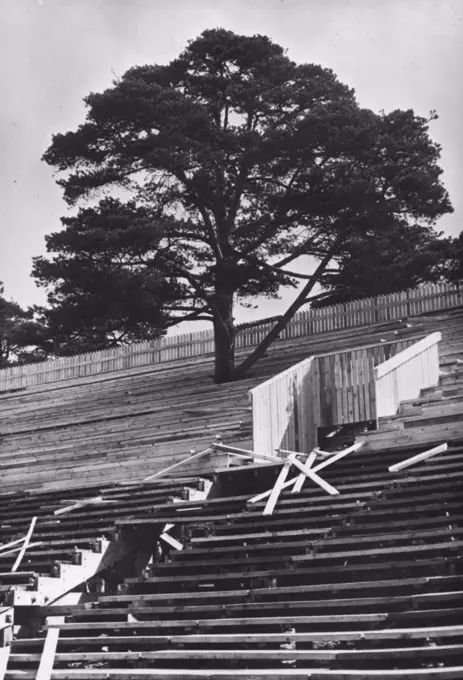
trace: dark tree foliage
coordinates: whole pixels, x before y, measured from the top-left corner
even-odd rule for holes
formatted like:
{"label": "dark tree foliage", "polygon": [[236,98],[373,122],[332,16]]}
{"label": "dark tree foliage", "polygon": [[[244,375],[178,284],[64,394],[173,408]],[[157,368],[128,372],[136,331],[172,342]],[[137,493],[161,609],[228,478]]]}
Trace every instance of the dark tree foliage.
{"label": "dark tree foliage", "polygon": [[322,300],[312,303],[317,307],[346,302],[356,299],[401,291],[415,287],[423,283],[447,280],[451,259],[452,242],[450,238],[444,238],[429,227],[396,223],[387,229],[352,240],[349,245],[337,258],[337,269],[326,272],[320,282],[327,293]]}
{"label": "dark tree foliage", "polygon": [[449,281],[458,282],[456,281],[463,282],[463,230],[459,235],[459,236],[451,240],[450,245],[450,254],[448,268],[446,273],[446,277]]}
{"label": "dark tree foliage", "polygon": [[126,344],[142,339],[157,339],[169,322],[167,307],[170,298],[177,300],[181,294],[181,286],[161,276],[156,265],[156,258],[159,253],[160,231],[150,220],[146,209],[136,206],[133,201],[124,205],[110,197],[101,201],[98,208],[82,208],[75,217],[62,218],[64,230],[46,237],[47,250],[58,254],[50,260],[40,258],[36,261],[35,270],[38,282],[45,285],[51,281],[55,284],[48,295],[49,309],[42,312],[46,315],[51,336],[55,339],[56,354],[72,354]]}
{"label": "dark tree foliage", "polygon": [[[299,308],[310,300],[311,291],[332,261],[353,244],[400,220],[405,225],[431,225],[452,207],[440,180],[440,147],[429,138],[427,121],[410,110],[376,114],[359,106],[351,89],[341,83],[332,71],[321,66],[291,62],[282,48],[263,36],[247,37],[220,29],[206,31],[167,66],[149,65],[132,68],[103,93],[92,93],[86,98],[87,118],[76,131],[55,135],[43,158],[59,173],[65,199],[72,206],[90,200],[91,204],[63,222],[65,229],[47,239],[51,259],[36,258],[34,273],[42,284],[51,286],[51,308],[57,319],[64,313],[69,328],[80,319],[83,330],[92,318],[99,328],[99,314],[108,304],[109,328],[127,338],[154,332],[180,320],[206,318],[212,322],[215,336],[215,380],[221,382],[239,378],[255,363]],[[281,287],[303,284],[291,305],[259,347],[235,367],[233,310],[236,302],[261,295],[276,296]],[[290,266],[304,254],[316,258],[319,266],[312,275],[296,275]],[[100,340],[108,337],[105,321]]]}
{"label": "dark tree foliage", "polygon": [[51,348],[47,327],[39,320],[33,308],[24,309],[17,303],[4,297],[4,287],[0,281],[0,368],[46,359]]}

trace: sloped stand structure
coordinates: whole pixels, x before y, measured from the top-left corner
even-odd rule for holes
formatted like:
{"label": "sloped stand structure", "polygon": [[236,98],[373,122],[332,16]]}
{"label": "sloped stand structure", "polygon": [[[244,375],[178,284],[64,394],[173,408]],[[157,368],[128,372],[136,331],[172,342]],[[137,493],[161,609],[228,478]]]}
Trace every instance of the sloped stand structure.
{"label": "sloped stand structure", "polygon": [[[50,680],[112,678],[323,678],[363,680],[463,678],[463,507],[463,308],[363,327],[280,341],[245,381],[221,388],[206,381],[210,359],[104,374],[6,392],[0,399],[0,678]],[[350,444],[337,438],[337,425],[362,421],[362,407],[378,428],[360,434]],[[317,449],[312,430],[301,423],[307,412],[321,416],[315,427],[333,426],[330,451]],[[263,407],[251,422],[248,391],[269,407],[265,422]]]}

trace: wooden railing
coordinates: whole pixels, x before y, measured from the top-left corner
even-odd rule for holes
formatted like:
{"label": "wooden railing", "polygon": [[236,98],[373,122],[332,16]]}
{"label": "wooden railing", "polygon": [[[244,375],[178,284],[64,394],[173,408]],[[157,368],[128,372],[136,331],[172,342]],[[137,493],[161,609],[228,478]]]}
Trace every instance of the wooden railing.
{"label": "wooden railing", "polygon": [[[134,344],[130,346],[62,358],[50,361],[19,366],[0,370],[0,392],[69,379],[83,378],[88,376],[180,360],[211,354],[214,350],[213,330],[195,332]],[[383,296],[378,296],[323,308],[299,312],[280,334],[279,339],[287,339],[384,322],[460,306],[463,304],[463,293],[458,284],[429,284],[415,289]],[[239,329],[236,338],[237,351],[258,345],[275,323],[265,321],[250,327]]]}
{"label": "wooden railing", "polygon": [[263,383],[250,391],[253,421],[253,450],[272,453],[276,448],[308,453],[317,445],[318,428],[375,420],[377,413],[374,367],[396,356],[412,344],[414,340],[408,339],[310,357]]}
{"label": "wooden railing", "polygon": [[376,418],[392,416],[397,413],[401,401],[417,398],[421,390],[427,387],[437,386],[439,379],[439,357],[438,344],[441,339],[441,333],[437,332],[426,337],[375,368]]}

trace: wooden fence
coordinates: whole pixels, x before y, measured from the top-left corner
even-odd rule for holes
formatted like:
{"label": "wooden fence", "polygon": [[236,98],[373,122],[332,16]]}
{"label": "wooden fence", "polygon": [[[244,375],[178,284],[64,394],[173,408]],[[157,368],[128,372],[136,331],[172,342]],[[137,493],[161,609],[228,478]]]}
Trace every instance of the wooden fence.
{"label": "wooden fence", "polygon": [[414,341],[409,339],[310,357],[263,383],[250,391],[253,419],[253,450],[271,453],[278,448],[308,453],[317,445],[318,428],[374,420],[377,416],[377,410],[374,367],[389,360],[410,347]]}
{"label": "wooden fence", "polygon": [[442,337],[440,332],[436,332],[409,347],[396,356],[374,368],[376,400],[376,418],[391,416],[396,414],[401,401],[417,398],[423,388],[439,385],[439,357],[438,344]]}
{"label": "wooden fence", "polygon": [[[8,390],[134,368],[211,354],[214,350],[213,331],[207,331],[183,334],[158,340],[134,344],[130,346],[90,353],[0,370],[0,392]],[[280,334],[280,339],[286,339],[384,322],[451,308],[463,305],[463,291],[459,284],[427,284],[415,289],[393,294],[363,299],[319,309],[299,312]],[[255,346],[262,340],[275,323],[264,322],[237,331],[236,343],[237,350]]]}

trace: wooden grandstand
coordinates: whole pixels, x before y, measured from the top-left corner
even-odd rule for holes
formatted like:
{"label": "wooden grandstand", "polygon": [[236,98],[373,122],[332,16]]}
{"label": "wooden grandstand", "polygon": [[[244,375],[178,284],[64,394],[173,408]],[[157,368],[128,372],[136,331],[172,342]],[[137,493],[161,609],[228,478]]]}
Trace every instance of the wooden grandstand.
{"label": "wooden grandstand", "polygon": [[[101,372],[37,384],[36,378],[15,388],[5,375],[0,410],[0,679],[187,678],[323,678],[364,680],[402,678],[463,678],[463,608],[463,308],[458,298],[425,311],[412,295],[417,313],[378,322],[280,339],[244,381],[220,386],[211,381],[211,356],[179,357],[155,364]],[[377,385],[382,375],[393,376],[389,393]]]}

